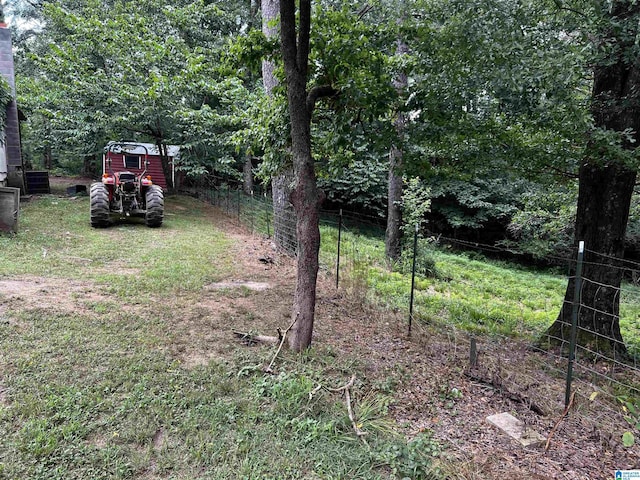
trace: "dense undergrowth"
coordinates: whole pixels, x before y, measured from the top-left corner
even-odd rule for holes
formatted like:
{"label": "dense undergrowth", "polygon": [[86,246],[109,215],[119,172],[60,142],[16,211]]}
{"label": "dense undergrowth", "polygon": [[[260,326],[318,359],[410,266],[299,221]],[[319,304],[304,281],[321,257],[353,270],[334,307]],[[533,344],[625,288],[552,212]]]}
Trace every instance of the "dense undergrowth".
{"label": "dense undergrowth", "polygon": [[[473,333],[508,336],[533,341],[551,325],[560,311],[567,283],[567,276],[552,270],[540,270],[506,261],[488,259],[478,252],[451,252],[444,246],[437,246],[429,242],[420,242],[417,256],[415,290],[414,318],[423,322],[464,330]],[[371,300],[408,313],[411,285],[412,245],[408,245],[403,252],[403,263],[390,268],[385,259],[383,239],[375,235],[362,235],[353,230],[342,232],[341,252],[342,278],[353,287],[368,290]],[[636,284],[625,283],[622,290],[620,323],[623,336],[631,353],[640,353],[640,289]],[[327,267],[334,264],[337,253],[337,229],[331,226],[323,226],[321,257]]]}

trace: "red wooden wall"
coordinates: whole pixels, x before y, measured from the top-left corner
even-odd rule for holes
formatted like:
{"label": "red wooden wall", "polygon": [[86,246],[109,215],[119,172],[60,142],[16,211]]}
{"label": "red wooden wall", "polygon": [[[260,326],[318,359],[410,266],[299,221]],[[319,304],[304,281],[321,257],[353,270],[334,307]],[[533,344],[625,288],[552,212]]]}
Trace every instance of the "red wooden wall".
{"label": "red wooden wall", "polygon": [[[128,171],[137,174],[144,172],[144,155],[141,154],[140,169],[130,168],[126,168],[124,165],[123,153],[109,153],[108,158],[111,158],[111,165],[108,164],[105,158],[104,171],[106,173]],[[149,164],[145,176],[150,175],[153,183],[158,185],[166,190],[167,186],[162,168],[160,156],[148,155]],[[168,159],[172,162],[172,157]]]}

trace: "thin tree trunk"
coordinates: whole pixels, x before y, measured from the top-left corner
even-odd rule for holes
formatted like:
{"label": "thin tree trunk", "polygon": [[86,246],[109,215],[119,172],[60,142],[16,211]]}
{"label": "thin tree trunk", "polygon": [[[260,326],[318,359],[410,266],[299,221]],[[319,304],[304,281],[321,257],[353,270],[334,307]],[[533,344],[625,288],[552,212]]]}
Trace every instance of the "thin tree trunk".
{"label": "thin tree trunk", "polygon": [[86,176],[92,176],[97,174],[95,166],[96,164],[96,157],[95,153],[90,155],[86,155],[83,157],[83,161],[82,174]]}
{"label": "thin tree trunk", "polygon": [[251,195],[254,188],[253,176],[253,172],[252,155],[248,153],[245,156],[243,167],[243,190],[246,195]]}
{"label": "thin tree trunk", "polygon": [[[398,139],[398,145],[393,145],[389,154],[388,193],[387,220],[385,235],[385,251],[387,258],[393,261],[400,260],[402,249],[402,210],[403,180],[401,175],[403,152],[400,145],[403,137],[406,123],[406,119],[403,112],[398,112],[394,124]],[[393,85],[401,97],[408,87],[408,78],[405,72],[400,72],[394,80]],[[398,40],[396,52],[399,55],[405,55],[408,51],[408,47],[402,40]]]}
{"label": "thin tree trunk", "polygon": [[44,166],[46,170],[50,170],[53,168],[52,151],[49,142],[45,142],[43,153],[43,160]]}
{"label": "thin tree trunk", "polygon": [[287,81],[287,94],[291,126],[292,148],[296,184],[291,197],[296,214],[296,228],[299,242],[297,256],[297,277],[292,314],[293,327],[289,336],[289,347],[296,351],[301,351],[311,344],[314,322],[316,298],[316,285],[319,262],[318,258],[320,243],[319,220],[319,209],[324,196],[317,186],[314,163],[311,152],[311,115],[317,98],[335,93],[331,87],[316,88],[307,93],[306,87],[307,81],[311,8],[310,0],[299,0],[299,25],[296,29],[296,2],[292,0],[280,0],[281,34],[281,44]]}
{"label": "thin tree trunk", "polygon": [[397,261],[401,258],[402,244],[401,226],[402,224],[402,208],[403,180],[399,173],[402,163],[402,152],[394,146],[391,150],[389,156],[388,195],[387,218],[385,237],[385,251],[387,258],[393,261]]}
{"label": "thin tree trunk", "polygon": [[169,162],[166,145],[162,137],[156,137],[156,144],[160,158],[163,172],[168,191],[172,191],[174,187],[173,183],[172,166]]}
{"label": "thin tree trunk", "polygon": [[[291,202],[292,187],[294,175],[293,166],[289,164],[283,166],[279,174],[272,178],[272,192],[274,225],[274,242],[277,248],[291,255],[295,254],[297,246],[295,215]],[[276,23],[279,12],[279,4],[277,0],[261,0],[262,20],[262,31],[267,38],[272,38],[278,34]],[[272,97],[274,88],[279,84],[275,73],[275,64],[268,60],[263,60],[262,67],[263,86],[268,97]]]}
{"label": "thin tree trunk", "polygon": [[[581,292],[578,322],[580,329],[578,338],[579,344],[605,354],[624,353],[626,349],[620,332],[619,319],[620,286],[623,272],[621,266],[624,253],[624,240],[637,170],[612,154],[615,149],[596,139],[589,143],[585,157],[579,171],[579,192],[576,223],[576,242],[583,240],[587,249],[583,274],[585,282]],[[609,10],[609,29],[603,32],[600,44],[607,45],[611,54],[595,67],[591,109],[595,126],[603,131],[618,132],[631,131],[632,138],[622,141],[623,152],[636,149],[640,136],[640,63],[634,52],[640,14],[640,5],[635,2],[619,1],[612,3]],[[564,303],[556,320],[547,331],[544,339],[553,344],[563,344],[568,339],[571,305],[574,299],[574,282],[569,280]]]}

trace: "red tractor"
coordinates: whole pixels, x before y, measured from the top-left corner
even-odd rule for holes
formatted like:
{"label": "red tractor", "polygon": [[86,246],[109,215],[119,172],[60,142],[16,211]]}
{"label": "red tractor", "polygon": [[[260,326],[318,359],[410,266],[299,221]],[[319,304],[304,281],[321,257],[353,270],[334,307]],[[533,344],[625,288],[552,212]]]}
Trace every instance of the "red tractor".
{"label": "red tractor", "polygon": [[[92,227],[105,227],[111,224],[113,218],[144,217],[146,225],[150,227],[160,227],[163,221],[164,213],[164,199],[162,187],[153,184],[151,177],[146,174],[149,163],[148,157],[149,153],[147,148],[142,144],[110,142],[105,150],[104,172],[101,181],[92,184],[90,190],[90,218]],[[141,173],[136,173],[129,171],[113,171],[111,165],[113,156],[125,157],[128,151],[144,149],[144,166]]]}

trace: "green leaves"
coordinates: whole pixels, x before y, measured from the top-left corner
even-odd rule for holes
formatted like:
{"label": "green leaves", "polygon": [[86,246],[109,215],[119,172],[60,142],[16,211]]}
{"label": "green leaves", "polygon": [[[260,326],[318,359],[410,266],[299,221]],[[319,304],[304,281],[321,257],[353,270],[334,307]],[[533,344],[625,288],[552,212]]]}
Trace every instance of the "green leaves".
{"label": "green leaves", "polygon": [[631,448],[635,443],[635,438],[633,434],[631,432],[627,431],[626,433],[625,431],[622,437],[623,445],[626,448]]}
{"label": "green leaves", "polygon": [[[187,160],[198,157],[204,161],[232,156],[233,148],[224,137],[228,130],[235,130],[242,119],[234,108],[242,108],[238,91],[244,88],[237,82],[232,85],[219,77],[215,57],[220,55],[227,35],[235,33],[242,27],[236,21],[242,3],[228,2],[226,10],[202,0],[183,0],[164,6],[152,0],[137,1],[121,0],[110,1],[108,10],[102,1],[92,0],[86,2],[47,2],[41,12],[42,30],[25,49],[20,65],[19,91],[29,119],[25,141],[28,152],[36,157],[46,128],[55,156],[81,157],[87,154],[97,154],[107,140],[124,138],[184,144],[183,157]],[[203,148],[205,142],[217,147]],[[200,111],[204,104],[211,108]]]}
{"label": "green leaves", "polygon": [[[623,414],[624,418],[634,431],[640,431],[640,403],[635,399],[624,396],[622,396],[617,399],[622,405]],[[630,448],[634,446],[635,442],[635,437],[632,431],[625,431],[622,436],[622,440],[624,448]]]}
{"label": "green leaves", "polygon": [[3,76],[0,76],[0,130],[4,131],[5,122],[6,118],[6,107],[13,99],[13,95],[11,87]]}

